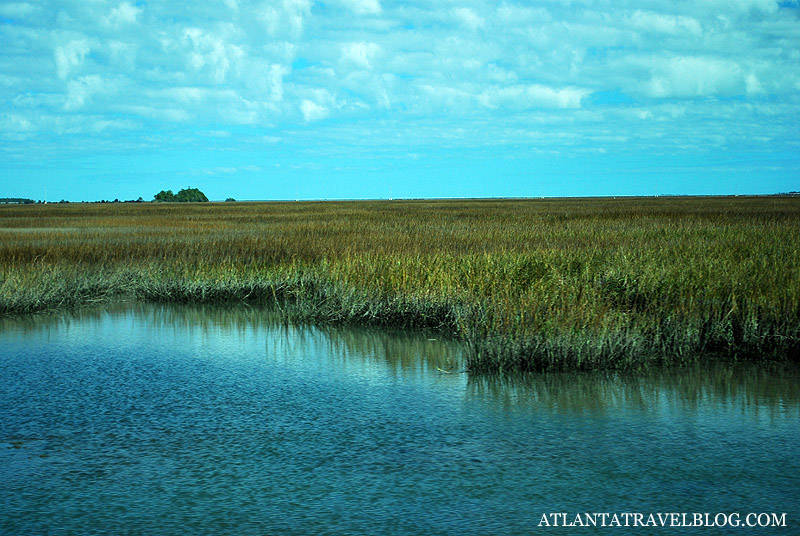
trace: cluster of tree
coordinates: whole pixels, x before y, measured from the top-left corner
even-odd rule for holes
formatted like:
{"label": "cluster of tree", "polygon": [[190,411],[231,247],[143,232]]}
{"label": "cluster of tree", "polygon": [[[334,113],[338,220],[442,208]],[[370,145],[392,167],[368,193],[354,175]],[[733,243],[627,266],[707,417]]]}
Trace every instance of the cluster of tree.
{"label": "cluster of tree", "polygon": [[[143,198],[139,197],[138,199],[134,200],[126,200],[122,201],[117,198],[112,201],[103,199],[98,201],[92,201],[89,203],[102,203],[100,204],[109,203],[140,203],[144,202]],[[63,204],[67,204],[71,202],[63,199],[56,203]],[[80,203],[86,203],[86,201],[80,201]],[[41,201],[38,202],[41,203]]]}
{"label": "cluster of tree", "polygon": [[208,198],[197,188],[187,188],[179,191],[178,194],[173,194],[172,190],[163,190],[154,196],[154,202],[208,202]]}
{"label": "cluster of tree", "polygon": [[0,203],[5,204],[32,204],[36,202],[32,199],[20,198],[0,198]]}

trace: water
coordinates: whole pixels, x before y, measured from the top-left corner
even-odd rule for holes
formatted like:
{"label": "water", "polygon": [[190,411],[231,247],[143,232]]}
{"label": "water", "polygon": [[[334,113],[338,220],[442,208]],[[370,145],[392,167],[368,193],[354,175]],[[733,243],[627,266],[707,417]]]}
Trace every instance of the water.
{"label": "water", "polygon": [[[435,336],[370,330],[315,329],[285,326],[270,312],[241,308],[201,308],[140,305],[0,320],[0,534],[429,534],[634,533],[796,534],[800,532],[800,376],[797,369],[722,365],[639,374],[547,374],[499,378],[473,378],[458,372],[462,348]],[[650,528],[545,528],[541,517],[562,512],[573,522],[576,513],[682,513],[739,514],[743,524],[748,513],[785,514],[786,527]]]}

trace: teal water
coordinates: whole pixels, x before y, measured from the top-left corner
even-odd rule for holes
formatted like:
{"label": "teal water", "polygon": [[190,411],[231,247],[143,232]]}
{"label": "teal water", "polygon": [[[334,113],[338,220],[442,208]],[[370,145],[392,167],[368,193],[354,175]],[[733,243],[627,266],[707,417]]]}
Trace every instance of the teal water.
{"label": "teal water", "polygon": [[[800,373],[796,367],[757,367],[731,364],[633,374],[545,374],[480,379],[459,373],[460,345],[428,335],[352,329],[317,329],[282,325],[271,312],[240,308],[209,308],[140,305],[0,320],[0,534],[437,534],[628,533],[800,534]],[[649,528],[557,528],[540,526],[543,514],[575,513],[741,513],[785,513],[786,527]]]}

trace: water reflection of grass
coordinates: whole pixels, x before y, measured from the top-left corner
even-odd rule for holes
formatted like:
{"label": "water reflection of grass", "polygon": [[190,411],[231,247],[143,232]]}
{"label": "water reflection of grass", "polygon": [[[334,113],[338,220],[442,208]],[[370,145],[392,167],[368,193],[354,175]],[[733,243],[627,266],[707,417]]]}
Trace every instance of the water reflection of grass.
{"label": "water reflection of grass", "polygon": [[344,360],[374,361],[402,374],[442,370],[455,373],[464,368],[464,346],[457,341],[447,337],[415,331],[353,326],[315,326],[287,324],[285,315],[275,308],[233,304],[214,305],[206,304],[154,304],[135,302],[105,304],[95,307],[83,307],[51,314],[24,314],[0,317],[0,331],[9,330],[25,333],[67,327],[72,324],[101,323],[109,317],[130,317],[161,333],[188,331],[206,338],[234,335],[244,337],[267,336],[268,355],[276,353],[302,361],[304,355],[316,353],[316,347],[322,345],[328,349],[327,354],[337,356]]}
{"label": "water reflection of grass", "polygon": [[166,302],[201,303],[246,302],[279,304],[291,320],[437,329],[469,342],[471,370],[632,369],[655,363],[689,363],[709,353],[766,360],[787,360],[800,354],[800,206],[800,198],[689,198],[505,201],[436,201],[151,205],[0,206],[0,313],[18,314],[126,298]]}
{"label": "water reflection of grass", "polygon": [[741,412],[764,411],[766,417],[800,418],[800,370],[796,364],[775,363],[768,366],[746,362],[709,361],[678,368],[657,368],[643,373],[611,372],[590,374],[582,372],[557,372],[533,375],[528,374],[481,375],[469,378],[468,392],[471,396],[486,400],[500,408],[527,408],[536,412],[543,410],[574,414],[617,414],[628,411],[656,412],[680,410],[685,411],[724,405]]}

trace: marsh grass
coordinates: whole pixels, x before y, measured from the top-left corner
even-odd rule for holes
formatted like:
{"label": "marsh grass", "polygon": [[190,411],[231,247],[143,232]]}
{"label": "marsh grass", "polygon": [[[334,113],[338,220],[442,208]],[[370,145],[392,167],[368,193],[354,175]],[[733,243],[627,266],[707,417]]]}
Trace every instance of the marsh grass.
{"label": "marsh grass", "polygon": [[0,206],[0,314],[42,311],[100,301],[127,299],[193,303],[272,302],[292,321],[366,324],[439,330],[467,341],[471,349],[468,367],[471,371],[642,368],[654,364],[690,363],[708,354],[762,360],[796,360],[800,347],[800,199],[790,197],[326,202],[272,203]]}

